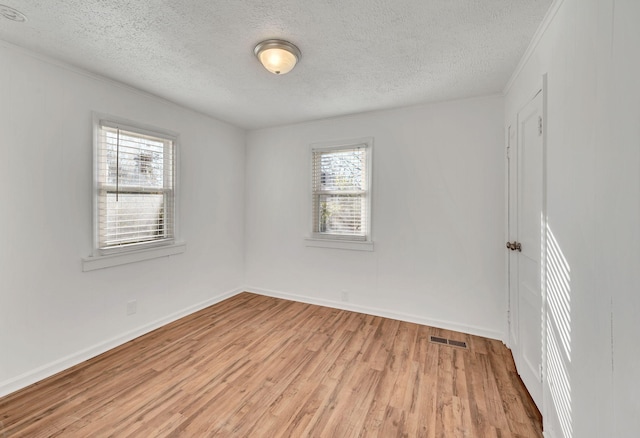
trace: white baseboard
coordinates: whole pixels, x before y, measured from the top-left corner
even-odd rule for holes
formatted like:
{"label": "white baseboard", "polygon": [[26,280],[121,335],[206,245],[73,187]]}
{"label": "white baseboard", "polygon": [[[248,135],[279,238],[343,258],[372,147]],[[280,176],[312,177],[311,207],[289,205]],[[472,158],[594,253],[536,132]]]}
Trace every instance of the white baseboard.
{"label": "white baseboard", "polygon": [[505,338],[505,334],[499,331],[448,321],[434,319],[421,316],[372,307],[358,305],[351,303],[323,299],[294,294],[248,286],[246,286],[245,291],[267,296],[300,302],[362,313],[424,325],[476,335],[497,340],[504,342]]}
{"label": "white baseboard", "polygon": [[28,371],[23,374],[0,383],[0,397],[4,396],[58,373],[132,340],[172,322],[210,306],[242,292],[244,288],[239,288],[234,290],[225,292],[207,300],[149,323],[145,325],[105,341],[42,366],[33,370]]}

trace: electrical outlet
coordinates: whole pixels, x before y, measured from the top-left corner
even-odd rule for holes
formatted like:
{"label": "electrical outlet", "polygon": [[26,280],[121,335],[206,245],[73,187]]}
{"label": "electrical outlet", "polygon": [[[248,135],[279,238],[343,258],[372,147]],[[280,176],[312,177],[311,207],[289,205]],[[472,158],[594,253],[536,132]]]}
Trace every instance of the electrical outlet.
{"label": "electrical outlet", "polygon": [[348,302],[349,300],[349,292],[346,290],[342,290],[341,295],[341,300],[344,302]]}
{"label": "electrical outlet", "polygon": [[137,313],[137,300],[133,300],[128,302],[127,303],[127,309],[126,307],[127,315],[129,316]]}

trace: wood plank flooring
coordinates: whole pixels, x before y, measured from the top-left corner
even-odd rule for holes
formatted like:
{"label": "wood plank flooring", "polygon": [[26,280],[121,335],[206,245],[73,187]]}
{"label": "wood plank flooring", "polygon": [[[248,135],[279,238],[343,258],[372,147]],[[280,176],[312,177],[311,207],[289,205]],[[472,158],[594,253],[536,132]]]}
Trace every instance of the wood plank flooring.
{"label": "wood plank flooring", "polygon": [[[243,293],[162,328],[0,400],[0,437],[390,437],[541,437],[541,417],[517,375],[509,350],[499,341],[373,316]],[[468,342],[468,350],[428,342],[432,335]]]}

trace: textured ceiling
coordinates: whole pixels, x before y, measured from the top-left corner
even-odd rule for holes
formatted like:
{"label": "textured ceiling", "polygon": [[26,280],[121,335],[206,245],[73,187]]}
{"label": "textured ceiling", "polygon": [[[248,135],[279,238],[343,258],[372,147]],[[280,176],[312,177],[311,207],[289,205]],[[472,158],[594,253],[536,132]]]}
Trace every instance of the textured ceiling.
{"label": "textured ceiling", "polygon": [[[244,128],[264,127],[413,104],[483,95],[500,92],[506,84],[552,0],[148,0],[1,0],[29,17],[24,24],[0,18],[0,39],[52,57],[157,95]],[[275,76],[263,69],[253,54],[253,48],[259,41],[271,38],[289,39],[302,50],[302,61],[287,76]]]}

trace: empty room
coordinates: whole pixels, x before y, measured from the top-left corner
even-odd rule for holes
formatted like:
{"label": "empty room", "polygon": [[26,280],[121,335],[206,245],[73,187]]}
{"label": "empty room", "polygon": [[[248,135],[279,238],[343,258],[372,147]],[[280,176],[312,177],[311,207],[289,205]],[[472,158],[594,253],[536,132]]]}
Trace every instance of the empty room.
{"label": "empty room", "polygon": [[330,1],[0,0],[0,377],[0,437],[469,437],[622,438],[639,436],[640,422],[640,6],[639,0],[384,0]]}

